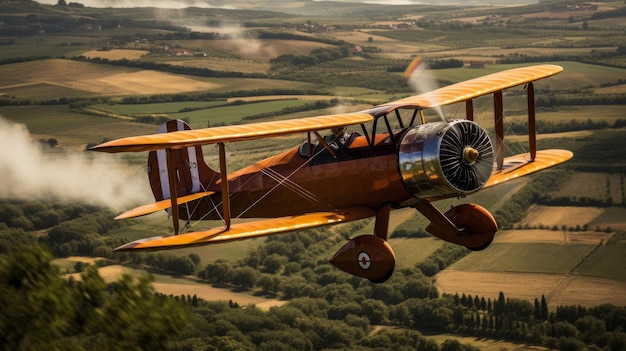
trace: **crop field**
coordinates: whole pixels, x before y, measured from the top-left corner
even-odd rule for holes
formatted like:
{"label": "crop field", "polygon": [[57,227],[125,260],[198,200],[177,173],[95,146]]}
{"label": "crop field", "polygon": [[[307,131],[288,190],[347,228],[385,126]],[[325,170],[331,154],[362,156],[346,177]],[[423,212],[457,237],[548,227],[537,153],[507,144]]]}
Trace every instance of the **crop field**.
{"label": "crop field", "polygon": [[548,228],[555,226],[560,228],[564,225],[570,227],[583,226],[590,223],[603,212],[603,209],[590,207],[562,207],[548,206],[532,205],[529,210],[526,216],[519,224],[524,227],[530,227],[532,228],[542,226]]}
{"label": "crop field", "polygon": [[595,252],[576,269],[576,273],[587,276],[594,277],[604,278],[613,280],[626,281],[626,265],[622,264],[614,264],[623,260],[626,256],[626,245],[622,244],[620,245],[607,245],[601,247]]}
{"label": "crop field", "polygon": [[626,282],[606,279],[557,274],[512,273],[469,271],[460,271],[452,269],[447,269],[437,275],[436,286],[440,292],[453,294],[462,293],[488,297],[495,299],[501,291],[506,297],[524,299],[531,301],[544,295],[551,309],[561,305],[571,305],[594,306],[606,303],[610,303],[622,307],[625,303],[623,293],[626,289]]}
{"label": "crop field", "polygon": [[622,207],[609,207],[604,210],[602,214],[594,219],[590,224],[591,227],[594,228],[598,226],[602,228],[611,228],[614,230],[626,231],[626,221],[624,220],[626,217],[626,208]]}
{"label": "crop field", "polygon": [[189,109],[193,110],[198,109],[206,109],[225,104],[225,101],[192,101],[188,102],[171,102],[157,103],[135,104],[99,104],[91,105],[90,109],[97,110],[112,114],[127,115],[132,116],[136,115],[157,114],[166,114],[177,113],[184,109]]}
{"label": "crop field", "polygon": [[[220,85],[166,73],[103,65],[85,62],[78,62],[67,60],[53,59],[43,61],[19,63],[0,66],[0,75],[3,79],[0,87],[0,91],[19,85],[47,83],[71,89],[103,95],[125,95],[178,93],[214,89]],[[35,98],[30,96],[24,96],[28,98]]]}
{"label": "crop field", "polygon": [[100,95],[94,92],[86,91],[44,82],[38,83],[28,83],[15,85],[1,89],[3,95],[13,96],[26,99],[45,100],[50,100],[65,96],[74,97],[90,97],[97,96]]}
{"label": "crop field", "polygon": [[210,123],[211,125],[228,124],[236,124],[242,121],[245,117],[252,116],[259,114],[279,111],[284,108],[302,106],[310,102],[299,100],[276,100],[278,101],[259,102],[240,105],[227,106],[217,107],[194,111],[170,114],[171,118],[177,118],[182,119],[186,117],[190,119],[190,125],[193,127],[205,127]]}
{"label": "crop field", "polygon": [[453,293],[460,292],[495,297],[501,290],[508,297],[513,297],[532,300],[544,294],[550,306],[578,304],[591,306],[603,303],[624,304],[623,292],[626,287],[626,269],[621,264],[617,264],[626,253],[626,246],[614,237],[615,233],[593,232],[569,232],[542,230],[515,230],[498,233],[493,245],[483,251],[472,253],[437,275],[437,286],[441,292]]}
{"label": "crop field", "polygon": [[578,197],[583,196],[593,199],[602,200],[606,200],[610,197],[614,204],[621,204],[624,197],[624,191],[622,187],[623,181],[623,174],[611,174],[584,172],[575,172],[561,187],[554,195],[555,197],[564,196],[574,196]]}
{"label": "crop field", "polygon": [[423,261],[431,255],[445,243],[441,240],[432,237],[427,238],[391,238],[389,242],[393,249],[396,256],[396,263],[399,268],[408,267],[414,267],[416,263]]}
{"label": "crop field", "polygon": [[532,230],[510,230],[498,232],[496,236],[498,243],[535,243],[558,244],[564,244],[568,243],[590,245],[597,245],[614,237],[613,233],[590,231],[568,231],[540,229],[534,229]]}
{"label": "crop field", "polygon": [[105,50],[107,51],[99,50],[92,50],[81,54],[88,58],[101,58],[109,60],[120,60],[124,59],[133,60],[138,59],[150,52],[143,50],[133,50],[118,49],[114,50]]}
{"label": "crop field", "polygon": [[532,273],[563,274],[568,272],[589,253],[593,250],[594,245],[576,244],[522,243],[508,244],[500,243],[496,239],[491,246],[484,250],[467,256],[450,267],[454,270],[463,270],[497,272],[519,272]]}
{"label": "crop field", "polygon": [[162,60],[156,59],[160,62],[168,64],[187,67],[204,68],[217,71],[226,71],[248,73],[268,72],[270,68],[270,64],[268,63],[250,60],[230,58],[214,57],[191,57],[187,58],[181,58]]}

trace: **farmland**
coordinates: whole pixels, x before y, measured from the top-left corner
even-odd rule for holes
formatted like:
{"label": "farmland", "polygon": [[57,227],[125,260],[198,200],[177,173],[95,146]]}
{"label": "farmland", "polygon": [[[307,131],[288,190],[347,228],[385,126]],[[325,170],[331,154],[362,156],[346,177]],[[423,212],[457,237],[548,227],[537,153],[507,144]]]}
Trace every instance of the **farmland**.
{"label": "farmland", "polygon": [[[43,155],[91,160],[84,147],[120,137],[153,133],[163,119],[181,118],[198,128],[356,111],[416,93],[402,79],[402,70],[416,55],[433,65],[449,59],[463,60],[463,67],[432,69],[433,88],[512,68],[541,63],[561,65],[564,72],[535,84],[539,125],[552,131],[538,135],[539,147],[572,149],[576,157],[566,164],[545,172],[560,177],[549,190],[531,197],[532,201],[515,210],[520,219],[498,232],[492,245],[483,251],[469,253],[427,277],[417,268],[426,261],[442,263],[441,251],[447,248],[442,240],[417,235],[429,222],[412,208],[392,212],[389,241],[397,257],[397,270],[387,283],[376,285],[343,277],[326,262],[346,238],[373,232],[372,219],[305,233],[173,251],[169,257],[197,256],[201,262],[192,274],[207,276],[177,276],[149,267],[157,254],[115,256],[109,249],[101,250],[111,262],[99,271],[108,283],[125,273],[136,277],[147,270],[155,274],[154,289],[167,295],[190,294],[209,300],[230,300],[267,309],[301,297],[324,299],[337,304],[335,313],[347,303],[378,301],[385,306],[387,317],[365,323],[396,324],[414,329],[424,327],[410,318],[401,321],[401,308],[408,309],[417,297],[433,296],[417,287],[435,287],[439,296],[456,293],[495,299],[501,291],[509,298],[532,301],[544,295],[552,312],[561,305],[595,306],[604,303],[625,306],[626,208],[624,138],[626,67],[623,17],[597,20],[590,13],[563,11],[544,12],[533,5],[466,9],[407,5],[392,6],[280,2],[284,12],[246,9],[195,9],[193,15],[181,9],[169,12],[171,18],[195,17],[189,24],[212,23],[198,32],[180,27],[185,21],[153,22],[153,12],[140,9],[59,9],[56,5],[37,10],[42,17],[61,11],[109,24],[102,16],[135,16],[131,26],[110,26],[96,32],[77,24],[64,31],[7,37],[0,54],[0,117],[26,126],[33,140],[59,142],[51,149],[43,149]],[[518,194],[533,191],[530,176],[462,198],[439,201],[436,206],[443,209],[466,202],[478,203],[503,218]],[[231,171],[306,141],[306,134],[227,144],[228,167]],[[104,234],[89,234],[91,242],[106,241],[108,246],[145,237],[171,234],[171,220],[162,212],[115,226]],[[504,92],[507,152],[526,152],[528,136],[511,129],[526,120],[525,90],[521,87]],[[240,274],[253,266],[258,282],[248,289],[234,283],[208,283],[211,264]],[[476,120],[491,132],[493,125],[493,98],[485,97],[474,100]],[[146,153],[133,153],[107,161],[129,167],[134,174],[144,172]],[[465,118],[464,104],[444,107],[445,118]],[[217,154],[212,146],[204,148],[207,163],[215,168]],[[56,262],[62,269],[71,273],[76,257]],[[263,261],[269,256],[279,262],[277,272],[270,272]],[[292,256],[273,251],[277,248],[291,247]],[[221,223],[194,223],[196,230]],[[624,5],[613,2],[603,4],[610,10]],[[496,349],[498,344],[490,341],[480,347]],[[428,121],[442,118],[427,111]],[[263,7],[265,2],[242,5],[238,6]],[[81,247],[70,241],[62,249]],[[148,181],[141,191],[149,196]],[[41,168],[42,179],[51,173]],[[45,237],[45,227],[36,234]]]}
{"label": "farmland", "polygon": [[[201,57],[178,56],[146,49],[155,45],[146,40],[135,48],[129,46],[94,50],[91,44],[79,53],[91,61],[79,62],[64,59],[48,59],[0,66],[0,91],[5,95],[21,99],[48,100],[64,97],[81,98],[108,98],[106,103],[94,103],[79,109],[68,109],[64,105],[52,106],[46,105],[0,108],[0,113],[7,118],[26,124],[35,138],[58,138],[64,148],[78,150],[85,144],[128,135],[151,133],[155,127],[132,121],[143,116],[160,116],[170,118],[184,118],[197,128],[212,125],[239,123],[247,116],[303,106],[308,102],[288,95],[245,96],[229,99],[204,99],[170,102],[121,103],[123,98],[138,96],[174,96],[184,93],[223,93],[236,90],[273,89],[316,89],[330,94],[316,99],[359,97],[381,101],[406,96],[408,91],[391,96],[383,89],[366,89],[284,79],[252,78],[210,78],[102,64],[97,60],[143,60],[185,67],[195,67],[251,73],[269,73],[269,60],[282,55],[306,55],[313,50],[332,48],[331,44],[307,40],[263,39],[244,39],[243,28],[232,27],[239,33],[232,39],[205,40],[175,39],[164,40],[161,44],[206,53]],[[415,38],[406,41],[405,33],[395,30],[369,30],[360,31],[327,32],[324,36],[364,46],[375,45],[381,52],[375,56],[396,64],[418,52],[426,58],[451,57],[474,60],[514,55],[520,48],[502,49],[499,41],[492,36],[488,46],[471,46],[451,51],[444,37],[416,46]],[[617,82],[626,75],[624,69],[562,60],[565,73],[537,83],[538,89],[552,93],[563,90],[554,87],[580,86],[585,91],[608,95],[619,93],[625,85]],[[584,196],[604,201],[608,196],[618,202],[624,197],[620,175],[582,172],[558,188],[552,196]],[[530,209],[527,217],[518,224],[522,227],[592,226],[605,211],[595,208],[573,207],[567,208],[536,206]],[[540,120],[600,119],[613,123],[623,116],[623,105],[573,106],[538,114]],[[442,82],[455,82],[523,65],[490,63],[481,69],[454,68],[432,71],[435,78]],[[414,265],[441,245],[429,239],[398,239],[399,251],[420,252],[419,256],[399,253],[401,265]],[[407,213],[394,220],[393,228],[421,228],[426,224],[421,217]],[[65,38],[40,38],[46,49],[64,42],[96,43],[96,38],[69,36]],[[546,57],[553,49],[537,46],[532,40],[519,40],[526,56]],[[515,271],[516,265],[523,270],[532,268],[517,265],[517,260],[524,261],[524,252],[535,249],[506,245],[498,248],[503,251],[511,250],[522,256],[507,255],[512,261],[506,270]],[[345,72],[359,72],[354,58],[344,58],[324,66],[331,72],[342,66]],[[574,140],[589,137],[591,131],[577,131],[570,134],[539,135],[540,141],[560,140],[564,137]],[[490,127],[492,101],[476,103],[478,119]],[[486,194],[471,200],[496,209],[506,198],[499,189],[491,201]],[[245,146],[233,146],[231,163],[237,168],[250,159],[251,154],[239,160],[238,154],[252,149]],[[561,48],[558,53],[565,56],[590,55],[590,48],[582,46],[574,48]],[[525,104],[510,96],[505,106],[514,116]],[[252,147],[260,156],[283,142]],[[312,110],[307,113],[290,114],[281,118],[291,118],[303,115],[333,113],[327,110]],[[458,108],[450,107],[445,112],[456,119]],[[584,255],[587,249],[580,247],[574,257]],[[607,45],[593,50],[610,51],[611,47]],[[107,30],[97,34],[104,37],[114,32]],[[523,140],[524,136],[512,136],[511,141]],[[316,67],[303,70],[323,73]],[[366,233],[371,224],[360,230]],[[605,83],[611,83],[611,87],[600,87]],[[247,103],[233,104],[238,99]],[[425,34],[415,30],[418,37]],[[64,56],[67,51],[57,51]],[[468,266],[477,264],[471,260]],[[139,162],[141,157],[132,157]]]}

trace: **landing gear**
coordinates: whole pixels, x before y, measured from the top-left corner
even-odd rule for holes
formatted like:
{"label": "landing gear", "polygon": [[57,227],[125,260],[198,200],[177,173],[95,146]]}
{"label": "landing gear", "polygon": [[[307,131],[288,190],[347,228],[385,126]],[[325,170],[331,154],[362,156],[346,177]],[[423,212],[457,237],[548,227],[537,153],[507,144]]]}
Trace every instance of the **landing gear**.
{"label": "landing gear", "polygon": [[350,240],[335,253],[330,262],[338,268],[350,274],[368,279],[373,282],[377,283],[386,281],[392,275],[395,265],[395,255],[387,242],[380,238],[374,235],[361,235]]}
{"label": "landing gear", "polygon": [[382,283],[388,280],[392,276],[395,266],[395,255],[387,240],[389,217],[391,208],[388,204],[377,212],[374,231],[374,235],[364,235],[356,237],[350,240],[336,252],[329,262],[345,272],[353,275],[368,279],[374,283]]}

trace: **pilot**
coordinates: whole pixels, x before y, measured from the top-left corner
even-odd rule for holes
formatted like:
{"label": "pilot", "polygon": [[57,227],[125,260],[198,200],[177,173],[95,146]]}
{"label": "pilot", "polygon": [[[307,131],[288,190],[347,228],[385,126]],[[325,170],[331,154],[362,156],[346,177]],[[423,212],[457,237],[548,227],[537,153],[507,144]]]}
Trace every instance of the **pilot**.
{"label": "pilot", "polygon": [[342,149],[350,140],[351,136],[346,132],[347,128],[346,126],[341,126],[339,127],[335,127],[330,130],[332,134],[324,137],[324,139],[331,147],[334,151],[338,151]]}

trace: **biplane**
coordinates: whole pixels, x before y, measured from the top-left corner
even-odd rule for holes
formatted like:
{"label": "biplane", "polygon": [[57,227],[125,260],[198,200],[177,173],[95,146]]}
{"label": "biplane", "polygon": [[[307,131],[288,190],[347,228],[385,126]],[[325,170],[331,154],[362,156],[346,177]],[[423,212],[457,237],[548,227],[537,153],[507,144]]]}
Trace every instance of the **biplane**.
{"label": "biplane", "polygon": [[[392,275],[395,265],[395,254],[387,241],[390,210],[410,207],[416,209],[430,221],[426,231],[443,240],[475,250],[485,249],[491,243],[498,228],[493,216],[483,207],[471,203],[454,206],[444,213],[433,205],[434,201],[449,198],[461,198],[478,191],[563,163],[574,155],[569,151],[558,149],[538,150],[536,141],[534,82],[561,72],[562,68],[555,65],[538,65],[499,72],[377,106],[363,111],[193,130],[182,120],[165,122],[155,134],[118,139],[95,146],[91,150],[111,153],[148,151],[148,176],[156,202],[122,213],[117,219],[136,217],[163,210],[169,211],[173,224],[173,235],[141,239],[118,247],[116,251],[144,251],[183,248],[258,237],[370,218],[375,218],[373,233],[352,238],[335,253],[330,262],[347,273],[382,283]],[[503,91],[516,86],[525,86],[528,116],[528,152],[505,157]],[[302,133],[301,144],[228,174],[225,144],[287,135]],[[493,137],[474,120],[473,99],[492,94],[494,117]],[[424,110],[456,103],[465,103],[465,118],[430,122],[425,119]],[[217,227],[185,232],[181,231],[180,220],[221,220]],[[216,144],[220,168],[214,171],[203,159],[202,145]],[[337,138],[321,135],[331,129],[338,133]],[[344,132],[347,126],[357,130],[351,133]]]}

